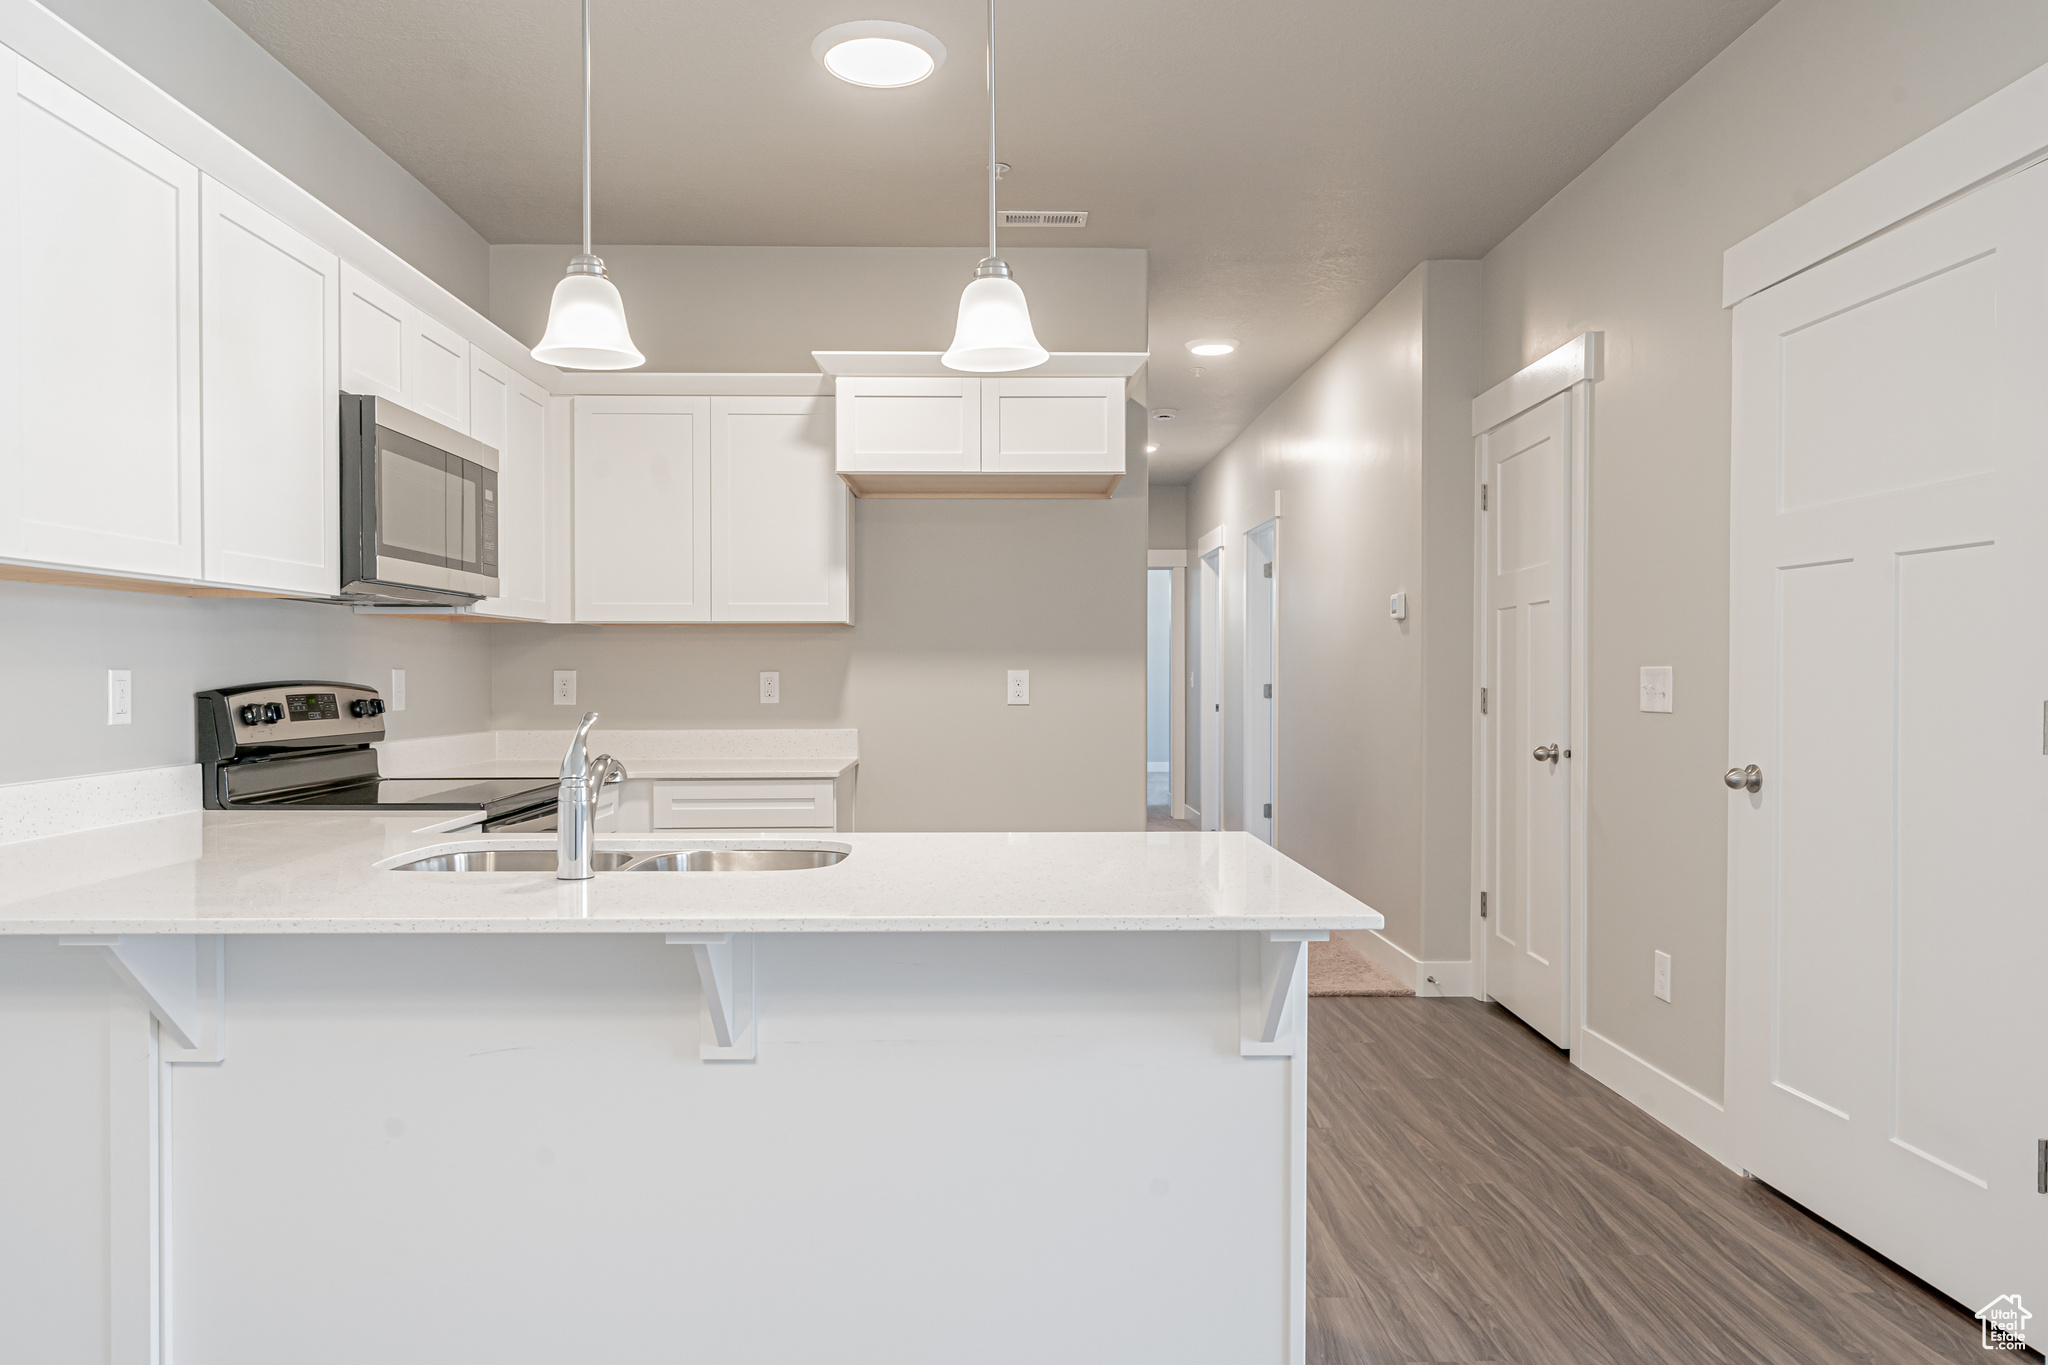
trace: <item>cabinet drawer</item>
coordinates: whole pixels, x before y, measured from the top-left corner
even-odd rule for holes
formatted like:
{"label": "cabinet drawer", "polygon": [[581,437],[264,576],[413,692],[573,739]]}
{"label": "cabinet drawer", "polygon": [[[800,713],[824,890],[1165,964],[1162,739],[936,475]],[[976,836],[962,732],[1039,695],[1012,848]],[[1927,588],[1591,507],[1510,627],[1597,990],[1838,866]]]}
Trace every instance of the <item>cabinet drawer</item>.
{"label": "cabinet drawer", "polygon": [[752,829],[837,828],[835,785],[830,779],[810,780],[684,780],[655,782],[652,797],[652,826],[656,829]]}

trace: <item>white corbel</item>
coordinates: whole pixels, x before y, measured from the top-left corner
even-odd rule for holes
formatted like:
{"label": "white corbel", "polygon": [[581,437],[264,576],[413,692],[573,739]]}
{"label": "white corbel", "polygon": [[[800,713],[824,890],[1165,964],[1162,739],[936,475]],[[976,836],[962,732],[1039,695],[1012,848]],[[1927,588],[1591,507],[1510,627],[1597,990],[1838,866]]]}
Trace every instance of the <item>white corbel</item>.
{"label": "white corbel", "polygon": [[1328,930],[1276,930],[1242,936],[1240,950],[1241,1056],[1294,1056],[1306,1017],[1308,943],[1328,941]]}
{"label": "white corbel", "polygon": [[225,977],[224,935],[151,934],[137,935],[63,936],[58,944],[98,950],[118,978],[135,991],[161,1026],[160,1053],[167,1062],[203,1063],[224,1061]]}
{"label": "white corbel", "polygon": [[692,947],[699,974],[703,1001],[701,1018],[700,1057],[706,1060],[752,1060],[756,1058],[754,947],[751,934],[667,934],[666,943]]}

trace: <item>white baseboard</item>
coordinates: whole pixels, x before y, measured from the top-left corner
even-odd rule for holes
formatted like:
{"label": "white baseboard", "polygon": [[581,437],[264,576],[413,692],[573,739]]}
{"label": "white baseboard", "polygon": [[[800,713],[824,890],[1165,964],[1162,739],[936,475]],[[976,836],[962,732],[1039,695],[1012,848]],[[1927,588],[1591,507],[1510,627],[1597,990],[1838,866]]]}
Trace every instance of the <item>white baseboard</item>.
{"label": "white baseboard", "polygon": [[1470,960],[1452,961],[1431,961],[1418,959],[1376,930],[1347,930],[1337,932],[1384,969],[1422,996],[1467,997],[1473,994],[1473,965]]}
{"label": "white baseboard", "polygon": [[1731,1151],[1730,1128],[1725,1107],[1591,1028],[1582,1028],[1579,1047],[1572,1053],[1572,1063],[1732,1170],[1741,1170]]}

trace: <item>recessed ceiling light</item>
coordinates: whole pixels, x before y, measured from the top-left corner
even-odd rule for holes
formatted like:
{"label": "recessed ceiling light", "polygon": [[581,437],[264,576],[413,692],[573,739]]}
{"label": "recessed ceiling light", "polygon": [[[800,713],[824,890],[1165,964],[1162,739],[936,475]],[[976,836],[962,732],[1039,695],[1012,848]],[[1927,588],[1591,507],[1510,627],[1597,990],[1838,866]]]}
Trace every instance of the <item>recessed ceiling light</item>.
{"label": "recessed ceiling light", "polygon": [[1237,349],[1237,340],[1229,338],[1204,338],[1186,342],[1186,349],[1197,356],[1217,356],[1230,354]]}
{"label": "recessed ceiling light", "polygon": [[852,84],[875,88],[893,88],[912,85],[931,76],[946,59],[946,47],[932,34],[905,24],[879,20],[861,20],[836,25],[819,34],[812,44],[812,55],[833,75]]}
{"label": "recessed ceiling light", "polygon": [[1178,408],[1162,407],[1151,410],[1151,415],[1154,420],[1165,421],[1170,421],[1176,418],[1178,414]]}
{"label": "recessed ceiling light", "polygon": [[1156,453],[1158,449],[1157,444],[1146,444],[1145,449],[1146,453]]}

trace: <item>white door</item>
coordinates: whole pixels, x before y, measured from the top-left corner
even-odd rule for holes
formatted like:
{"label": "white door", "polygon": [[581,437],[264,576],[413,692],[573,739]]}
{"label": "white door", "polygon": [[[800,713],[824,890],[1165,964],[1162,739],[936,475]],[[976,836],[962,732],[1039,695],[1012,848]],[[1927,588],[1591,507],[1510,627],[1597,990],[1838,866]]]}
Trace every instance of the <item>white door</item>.
{"label": "white door", "polygon": [[0,556],[167,577],[197,578],[201,571],[199,172],[47,73],[0,50],[0,391]]}
{"label": "white door", "polygon": [[1222,689],[1223,596],[1222,585],[1224,551],[1219,547],[1204,554],[1200,560],[1197,616],[1198,683],[1196,689],[1199,714],[1200,826],[1203,831],[1221,831],[1224,787]]}
{"label": "white door", "polygon": [[1244,828],[1269,844],[1273,843],[1276,793],[1276,676],[1274,643],[1277,624],[1276,525],[1270,521],[1246,536],[1243,661],[1245,670],[1243,723],[1239,728],[1244,748]]}
{"label": "white door", "polygon": [[2048,429],[2041,406],[2048,356],[2048,170],[2035,169],[1977,191],[1753,297],[1736,307],[1731,551],[1731,764],[1760,769],[1760,790],[1730,793],[1731,1043],[1728,1100],[1740,1159],[1752,1172],[1972,1308],[2017,1293],[2048,1323],[2048,1198],[2037,1192],[2039,1141],[2048,1135],[2048,1015],[2039,974],[2048,957],[2048,529]]}
{"label": "white door", "polygon": [[981,466],[982,472],[1083,473],[1122,473],[1125,467],[1124,379],[1117,378],[1018,378],[980,380]]}
{"label": "white door", "polygon": [[711,400],[712,619],[717,621],[850,623],[850,492],[835,471],[834,402],[820,397],[721,397]]}
{"label": "white door", "polygon": [[301,234],[208,177],[203,188],[203,281],[205,577],[216,582],[288,592],[331,594],[339,589],[338,261]]}
{"label": "white door", "polygon": [[482,614],[532,620],[547,619],[548,520],[545,514],[546,391],[479,349],[471,353],[471,435],[499,452],[497,512],[500,595],[478,603],[475,610]]}
{"label": "white door", "polygon": [[1482,549],[1487,592],[1483,674],[1488,695],[1485,725],[1487,887],[1490,903],[1485,929],[1485,991],[1558,1046],[1569,1047],[1570,827],[1569,527],[1572,395],[1566,391],[1481,436],[1481,478],[1488,487]]}
{"label": "white door", "polygon": [[699,622],[711,620],[709,397],[579,397],[574,402],[574,619],[589,622]]}

